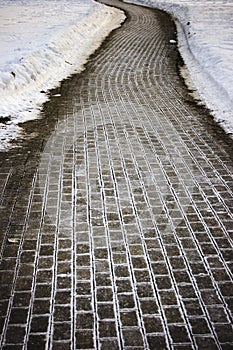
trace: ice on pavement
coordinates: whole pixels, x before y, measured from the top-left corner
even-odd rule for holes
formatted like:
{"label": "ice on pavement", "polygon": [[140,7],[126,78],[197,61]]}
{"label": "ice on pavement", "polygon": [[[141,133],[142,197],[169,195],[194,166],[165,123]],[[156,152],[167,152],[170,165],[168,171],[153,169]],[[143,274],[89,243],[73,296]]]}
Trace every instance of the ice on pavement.
{"label": "ice on pavement", "polygon": [[41,106],[47,97],[44,92],[59,85],[59,82],[73,73],[81,71],[87,59],[100,44],[110,31],[119,26],[125,17],[122,11],[88,0],[1,0],[0,5],[0,43],[1,47],[0,54],[0,149],[6,148],[9,141],[17,136],[20,131],[19,123],[38,117]]}
{"label": "ice on pavement", "polygon": [[176,23],[178,35],[178,47],[188,70],[187,82],[191,88],[197,89],[199,96],[205,104],[212,112],[216,121],[220,123],[227,133],[233,134],[233,0],[124,0],[127,2],[143,5],[164,10],[173,16]]}

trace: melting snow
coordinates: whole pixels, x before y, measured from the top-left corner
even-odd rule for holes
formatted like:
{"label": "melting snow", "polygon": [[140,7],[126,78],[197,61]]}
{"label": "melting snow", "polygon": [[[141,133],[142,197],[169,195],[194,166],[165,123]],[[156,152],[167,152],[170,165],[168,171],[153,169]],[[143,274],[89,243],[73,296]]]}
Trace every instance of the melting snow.
{"label": "melting snow", "polygon": [[45,91],[57,86],[61,80],[74,73],[81,71],[87,59],[111,30],[119,26],[125,17],[122,12],[90,0],[1,0],[0,5],[0,41],[1,45],[0,60],[0,134],[1,150],[7,146],[9,140],[15,138],[20,131],[18,123],[37,118],[41,107],[47,97]]}
{"label": "melting snow", "polygon": [[233,134],[233,31],[233,0],[133,0],[124,0],[127,2],[139,4],[164,10],[171,14],[175,20],[178,32],[178,46],[189,73],[189,77],[188,84],[196,88],[201,98],[205,103],[213,112],[215,119],[220,123],[227,133]]}

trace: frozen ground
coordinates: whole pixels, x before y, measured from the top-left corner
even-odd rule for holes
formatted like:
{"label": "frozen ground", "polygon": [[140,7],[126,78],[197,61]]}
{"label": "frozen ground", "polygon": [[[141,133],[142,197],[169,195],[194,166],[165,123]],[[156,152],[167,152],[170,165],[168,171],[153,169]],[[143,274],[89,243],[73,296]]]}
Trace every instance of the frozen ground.
{"label": "frozen ground", "polygon": [[[124,0],[127,2],[140,4],[165,10],[175,18],[178,31],[178,43],[179,49],[186,64],[191,80],[186,78],[191,88],[197,89],[200,97],[213,112],[215,118],[229,134],[233,133],[233,0],[131,0]],[[187,71],[182,73],[186,75]]]}
{"label": "frozen ground", "polygon": [[8,146],[8,142],[19,134],[20,130],[18,123],[37,117],[42,104],[46,99],[46,91],[57,86],[60,81],[70,75],[83,69],[83,65],[90,54],[96,49],[111,30],[119,26],[124,18],[123,13],[118,10],[107,7],[90,0],[1,0],[0,5],[0,125],[0,149],[4,149]]}

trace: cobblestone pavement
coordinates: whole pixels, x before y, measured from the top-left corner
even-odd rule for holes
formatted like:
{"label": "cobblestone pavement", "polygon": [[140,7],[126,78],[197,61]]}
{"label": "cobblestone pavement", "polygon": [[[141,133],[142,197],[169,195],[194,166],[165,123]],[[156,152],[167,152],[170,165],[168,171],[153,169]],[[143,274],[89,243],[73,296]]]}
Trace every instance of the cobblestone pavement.
{"label": "cobblestone pavement", "polygon": [[70,349],[233,349],[232,314],[232,261],[233,209],[232,192],[233,178],[232,143],[212,121],[207,110],[193,102],[177,73],[177,65],[180,60],[175,46],[168,41],[175,38],[175,28],[166,15],[152,10],[116,2],[128,12],[128,19],[121,28],[113,32],[88,63],[86,71],[63,82],[60,88],[51,92],[51,101],[46,104],[41,119],[23,124],[24,139],[7,152],[0,154],[0,194],[1,208],[0,249],[1,254],[0,277],[1,329],[0,348],[5,350]]}

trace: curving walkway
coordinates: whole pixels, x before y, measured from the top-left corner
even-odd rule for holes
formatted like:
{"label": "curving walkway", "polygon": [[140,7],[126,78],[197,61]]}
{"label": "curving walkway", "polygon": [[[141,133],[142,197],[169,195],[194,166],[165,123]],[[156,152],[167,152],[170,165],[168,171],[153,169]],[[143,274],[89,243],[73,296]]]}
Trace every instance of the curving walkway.
{"label": "curving walkway", "polygon": [[174,25],[164,13],[111,0],[109,4],[118,6],[127,11],[128,19],[120,29],[114,31],[90,60],[84,72],[63,82],[60,88],[51,92],[51,101],[45,105],[42,119],[23,125],[24,141],[7,153],[0,154],[0,189],[1,212],[0,251],[1,255],[0,278],[1,328],[0,349],[130,349],[231,349],[233,345],[232,318],[232,241],[233,230],[232,195],[233,176],[232,143],[211,120],[206,109],[193,103],[177,73],[177,65],[181,62],[175,46],[168,41],[176,38]]}

